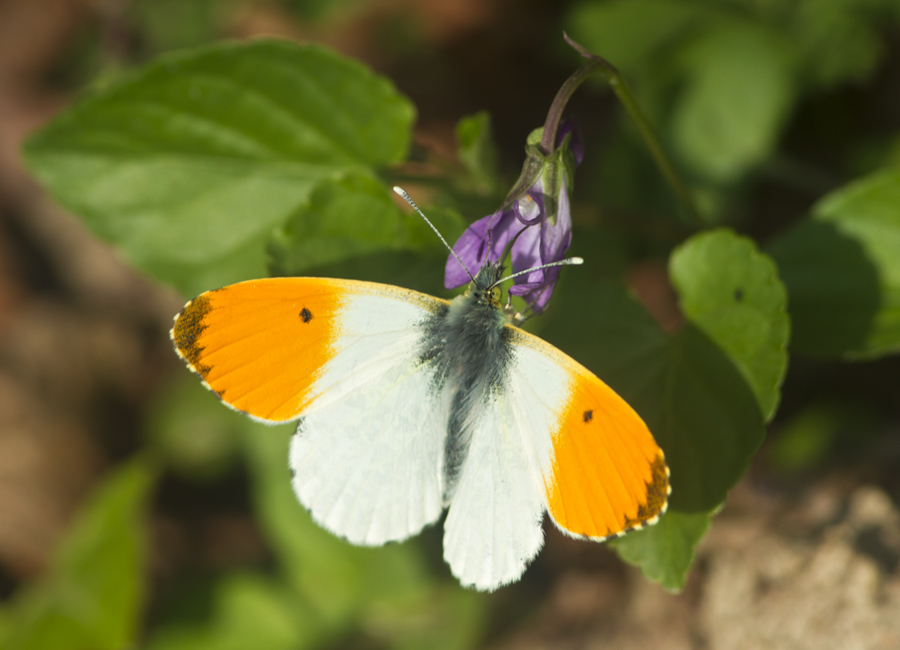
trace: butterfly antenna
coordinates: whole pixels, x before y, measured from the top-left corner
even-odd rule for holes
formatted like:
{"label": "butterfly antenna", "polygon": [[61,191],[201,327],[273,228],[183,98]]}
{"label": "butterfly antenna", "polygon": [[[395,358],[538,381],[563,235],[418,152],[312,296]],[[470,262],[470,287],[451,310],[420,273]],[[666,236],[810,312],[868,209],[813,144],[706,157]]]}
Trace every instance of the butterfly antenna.
{"label": "butterfly antenna", "polygon": [[567,258],[554,262],[534,267],[514,273],[499,280],[492,285],[492,287],[497,286],[503,282],[534,271],[551,267],[575,265],[580,265],[584,262],[583,258],[577,257],[573,257],[571,258]]}
{"label": "butterfly antenna", "polygon": [[475,278],[471,273],[467,267],[453,249],[444,238],[439,231],[421,210],[405,190],[397,186],[393,186],[393,191],[404,199],[420,216],[430,227],[453,256],[459,263],[473,282]]}

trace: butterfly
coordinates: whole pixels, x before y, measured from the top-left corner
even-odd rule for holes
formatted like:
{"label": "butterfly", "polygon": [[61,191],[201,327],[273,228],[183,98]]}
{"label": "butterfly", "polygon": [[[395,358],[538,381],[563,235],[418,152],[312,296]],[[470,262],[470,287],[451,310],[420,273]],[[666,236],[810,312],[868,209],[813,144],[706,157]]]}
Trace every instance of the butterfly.
{"label": "butterfly", "polygon": [[568,536],[602,541],[655,522],[665,510],[670,489],[664,454],[637,413],[593,373],[550,344],[516,326],[512,312],[500,303],[502,264],[487,261],[475,275],[466,293],[450,301],[391,285],[329,278],[274,278],[246,281],[205,293],[187,303],[176,317],[170,336],[180,357],[226,405],[267,423],[297,422],[288,457],[295,495],[319,525],[356,545],[375,546],[411,537],[446,514],[443,543],[445,562],[463,585],[489,591],[519,579],[542,545],[544,513]]}

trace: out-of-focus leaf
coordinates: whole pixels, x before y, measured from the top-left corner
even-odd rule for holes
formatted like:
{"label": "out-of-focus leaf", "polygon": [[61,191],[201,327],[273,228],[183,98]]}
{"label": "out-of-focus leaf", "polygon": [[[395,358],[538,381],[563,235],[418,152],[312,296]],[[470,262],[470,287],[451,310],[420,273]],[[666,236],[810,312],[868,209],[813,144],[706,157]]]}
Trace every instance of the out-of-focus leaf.
{"label": "out-of-focus leaf", "polygon": [[773,261],[758,250],[752,241],[727,230],[719,230],[694,236],[674,252],[670,259],[670,275],[679,295],[681,308],[685,316],[721,347],[736,365],[753,390],[766,421],[771,419],[776,410],[780,395],[779,389],[787,368],[787,348],[790,326],[787,310],[787,297]]}
{"label": "out-of-focus leaf", "polygon": [[[432,251],[440,257],[446,258],[449,253],[444,245],[432,229],[420,216],[413,211],[405,212],[406,217],[405,227],[407,231],[407,240],[404,245],[411,250],[426,251]],[[440,234],[452,246],[469,224],[457,210],[450,207],[433,205],[425,207],[423,211]],[[443,263],[438,263],[439,268],[443,269]]]}
{"label": "out-of-focus leaf", "polygon": [[301,650],[319,645],[323,638],[324,628],[315,618],[311,609],[289,589],[262,575],[236,572],[225,575],[216,585],[212,607],[212,619],[201,623],[167,623],[160,626],[152,636],[147,646],[147,650],[244,650],[248,648],[264,648],[268,650]]}
{"label": "out-of-focus leaf", "polygon": [[622,559],[641,568],[644,575],[669,591],[678,592],[683,586],[694,557],[696,546],[708,530],[711,520],[711,515],[707,513],[688,513],[671,511],[664,514],[654,526],[630,533],[624,537],[610,542]]}
{"label": "out-of-focus leaf", "polygon": [[224,14],[228,7],[226,0],[160,0],[137,0],[127,5],[127,11],[146,41],[145,45],[157,52],[193,46],[214,39],[223,25]]}
{"label": "out-of-focus leaf", "polygon": [[462,118],[456,126],[456,137],[458,145],[458,158],[468,172],[477,190],[484,192],[495,193],[500,192],[497,166],[498,156],[492,138],[490,115],[483,111],[473,115]]}
{"label": "out-of-focus leaf", "polygon": [[573,9],[567,20],[567,31],[579,42],[590,50],[602,56],[624,71],[634,71],[636,67],[646,62],[649,55],[668,45],[674,44],[687,28],[704,14],[701,5],[674,0],[615,0],[611,2],[582,2]]}
{"label": "out-of-focus leaf", "polygon": [[682,158],[696,173],[719,182],[734,181],[749,168],[762,162],[773,149],[795,97],[791,51],[785,38],[774,29],[748,22],[728,21],[711,29],[681,54],[687,80],[687,85],[673,115],[673,139]]}
{"label": "out-of-focus leaf", "polygon": [[853,183],[827,196],[814,206],[812,218],[802,222],[772,243],[768,251],[778,265],[780,274],[788,291],[791,315],[794,326],[793,345],[797,350],[814,355],[854,358],[870,358],[900,351],[900,231],[900,172],[895,170],[877,173]]}
{"label": "out-of-focus leaf", "polygon": [[[641,106],[675,154],[696,177],[695,198],[707,214],[719,213],[734,196],[725,190],[756,167],[770,160],[783,125],[805,93],[870,78],[887,49],[885,25],[895,24],[900,15],[897,0],[800,0],[793,2],[734,0],[724,3],[677,0],[583,0],[573,5],[565,20],[569,32],[582,44],[620,68],[634,87]],[[634,175],[648,176],[650,165],[646,159],[635,158],[635,149],[644,154],[644,146],[634,137],[604,170],[604,174],[626,176],[624,193],[618,184],[604,184],[604,198],[613,191],[615,203],[655,210],[658,190],[648,179]],[[620,171],[622,158],[631,169]],[[837,122],[825,129],[844,128]]]}
{"label": "out-of-focus leaf", "polygon": [[171,382],[149,411],[144,427],[145,439],[164,459],[168,467],[194,479],[215,477],[227,469],[236,459],[240,450],[241,430],[261,427],[245,416],[223,406],[211,391],[205,388],[197,376],[185,370],[177,380]]}
{"label": "out-of-focus leaf", "polygon": [[144,591],[145,555],[144,504],[156,474],[142,458],[121,467],[103,483],[87,504],[62,543],[43,579],[24,588],[4,609],[5,625],[0,625],[0,646],[6,650],[118,650],[136,643]]}
{"label": "out-of-focus leaf", "polygon": [[804,0],[791,7],[795,13],[785,24],[795,39],[804,60],[804,76],[813,84],[827,87],[846,80],[860,81],[872,72],[885,49],[881,34],[886,21],[897,18],[900,13],[900,8],[894,0]]}
{"label": "out-of-focus leaf", "polygon": [[817,404],[803,410],[781,426],[778,434],[767,447],[767,458],[773,467],[786,472],[796,472],[810,469],[822,460],[830,449],[834,442],[839,430],[845,421],[844,413],[846,409],[830,404]]}
{"label": "out-of-focus leaf", "polygon": [[[316,46],[259,41],[245,44],[218,45],[162,58],[96,95],[82,101],[29,140],[25,148],[27,163],[57,200],[80,216],[97,235],[118,245],[130,261],[169,282],[183,282],[183,272],[167,273],[169,262],[178,266],[216,263],[269,232],[297,210],[320,181],[399,162],[405,156],[414,109],[389,83],[358,63]],[[254,258],[258,276],[264,273],[262,248]]]}

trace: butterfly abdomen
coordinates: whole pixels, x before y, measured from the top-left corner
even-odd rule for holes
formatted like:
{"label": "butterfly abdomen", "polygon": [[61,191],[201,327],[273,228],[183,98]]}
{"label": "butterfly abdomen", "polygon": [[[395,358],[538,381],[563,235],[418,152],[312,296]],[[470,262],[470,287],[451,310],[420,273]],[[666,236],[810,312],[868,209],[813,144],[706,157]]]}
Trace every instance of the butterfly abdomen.
{"label": "butterfly abdomen", "polygon": [[470,446],[474,423],[487,406],[491,395],[502,391],[508,371],[511,355],[506,319],[501,310],[492,303],[479,300],[475,294],[466,294],[455,299],[448,308],[430,319],[425,328],[426,351],[420,357],[436,364],[435,389],[450,390],[451,399],[443,466],[443,496],[445,504],[450,501]]}

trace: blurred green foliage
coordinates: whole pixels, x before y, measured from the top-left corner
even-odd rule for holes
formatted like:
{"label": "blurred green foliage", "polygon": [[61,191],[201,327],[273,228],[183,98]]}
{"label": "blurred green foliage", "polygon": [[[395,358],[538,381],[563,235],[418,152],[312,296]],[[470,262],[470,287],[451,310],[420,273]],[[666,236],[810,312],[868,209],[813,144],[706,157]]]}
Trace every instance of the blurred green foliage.
{"label": "blurred green foliage", "polygon": [[[618,554],[668,590],[680,589],[711,520],[758,450],[779,404],[790,351],[831,360],[879,358],[900,348],[900,149],[859,141],[842,160],[842,179],[861,174],[857,154],[867,147],[882,152],[867,158],[863,177],[818,194],[809,214],[769,241],[754,240],[755,220],[740,203],[759,176],[785,171],[783,133],[801,107],[826,91],[872,78],[886,50],[884,25],[900,26],[898,0],[734,0],[716,3],[682,0],[616,0],[572,3],[564,20],[570,35],[620,68],[717,227],[689,233],[673,218],[673,201],[629,125],[617,130],[605,152],[590,148],[575,178],[576,226],[573,252],[587,258],[585,268],[565,273],[549,313],[528,325],[593,370],[637,408],[666,452],[674,485],[670,508],[659,524],[614,542]],[[324,47],[258,40],[165,54],[79,102],[26,143],[26,162],[51,194],[138,267],[189,296],[234,281],[271,273],[363,277],[439,293],[445,253],[422,222],[396,207],[388,187],[416,172],[397,168],[408,159],[415,108],[387,79]],[[477,644],[485,628],[489,596],[466,592],[436,572],[420,539],[379,549],[355,549],[315,526],[296,502],[289,485],[286,446],[290,430],[264,428],[224,409],[191,378],[161,397],[147,419],[146,445],[167,471],[209,481],[238,463],[248,469],[251,507],[275,566],[221,570],[210,583],[209,606],[201,616],[179,613],[178,601],[139,630],[145,582],[145,503],[155,472],[142,457],[112,473],[73,529],[45,581],[23,590],[0,610],[0,645],[4,648],[118,648],[145,639],[151,649],[299,648],[336,647],[359,640],[394,648],[466,648]],[[427,212],[451,242],[462,230],[471,205],[503,200],[502,161],[492,139],[490,116],[482,113],[459,120],[458,164],[417,179],[431,188]],[[165,49],[211,40],[221,1],[147,2],[133,3],[154,48]],[[666,255],[683,322],[675,331],[665,331],[615,275],[648,250]],[[772,454],[782,468],[805,468],[836,438],[838,415],[815,408],[792,418]],[[625,206],[634,216],[627,229],[612,227],[583,197],[604,206]],[[837,116],[824,132],[853,130]],[[547,32],[543,46],[554,48],[560,35]]]}
{"label": "blurred green foliage", "polygon": [[[731,0],[715,3],[692,0],[612,0],[608,2],[579,2],[570,13],[565,27],[576,40],[614,63],[635,86],[639,101],[661,133],[683,171],[692,177],[706,210],[720,215],[732,208],[734,186],[746,181],[748,174],[778,162],[776,153],[785,127],[805,98],[847,82],[859,83],[871,78],[879,63],[889,31],[884,28],[900,21],[900,4],[895,0],[802,0],[795,2],[751,0]],[[618,145],[607,152],[621,166],[621,156],[640,156],[633,146]],[[630,185],[616,201],[633,205],[636,199],[653,198],[652,193],[635,193]],[[847,127],[836,120],[824,126],[839,132]],[[617,183],[610,182],[603,186],[616,192]]]}
{"label": "blurred green foliage", "polygon": [[146,586],[147,539],[146,532],[146,502],[157,470],[147,457],[139,457],[117,469],[101,486],[85,506],[80,516],[59,548],[45,579],[22,589],[0,614],[0,647],[12,650],[82,650],[88,648],[116,650],[133,643],[138,634]]}
{"label": "blurred green foliage", "polygon": [[872,174],[826,196],[813,207],[811,218],[801,222],[770,245],[770,252],[776,261],[791,296],[791,312],[795,325],[794,346],[810,354],[844,356],[850,358],[871,358],[897,351],[900,344],[900,186],[900,170],[893,169]]}

